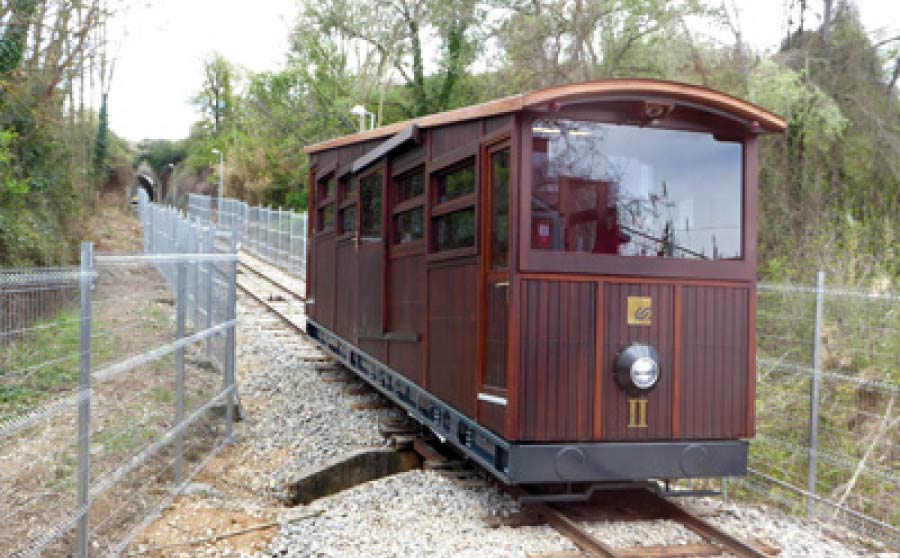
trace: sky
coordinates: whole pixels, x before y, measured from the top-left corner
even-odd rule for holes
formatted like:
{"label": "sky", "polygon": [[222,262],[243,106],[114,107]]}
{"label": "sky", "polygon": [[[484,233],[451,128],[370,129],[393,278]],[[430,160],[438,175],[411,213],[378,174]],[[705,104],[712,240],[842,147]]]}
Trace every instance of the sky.
{"label": "sky", "polygon": [[[149,138],[179,139],[188,135],[191,124],[201,118],[189,100],[201,87],[203,76],[203,59],[213,52],[219,52],[233,63],[252,72],[276,70],[283,65],[288,47],[289,33],[298,11],[299,0],[121,0],[119,10],[110,25],[111,49],[117,56],[109,102],[110,126],[117,134],[133,141]],[[784,33],[781,15],[788,0],[734,0],[740,11],[740,21],[747,43],[759,50],[774,50]],[[864,24],[869,32],[884,37],[900,34],[900,0],[856,0]],[[723,31],[697,29],[725,41],[732,39]],[[818,22],[813,15],[808,25],[814,27]],[[820,3],[814,0],[809,3],[815,7]]]}

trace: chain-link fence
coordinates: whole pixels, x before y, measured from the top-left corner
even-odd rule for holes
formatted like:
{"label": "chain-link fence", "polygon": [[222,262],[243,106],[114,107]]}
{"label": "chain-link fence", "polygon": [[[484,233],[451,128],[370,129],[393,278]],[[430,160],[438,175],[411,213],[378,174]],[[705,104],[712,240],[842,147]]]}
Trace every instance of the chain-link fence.
{"label": "chain-link fence", "polygon": [[824,275],[819,273],[817,286],[759,284],[758,293],[758,328],[757,434],[751,449],[751,474],[740,484],[754,494],[815,518],[847,525],[855,531],[900,550],[900,362],[900,295],[881,292],[862,292],[825,288]]}
{"label": "chain-link fence", "polygon": [[[236,231],[241,248],[267,262],[279,267],[304,281],[306,276],[306,258],[307,214],[285,210],[254,206],[229,198],[222,198],[222,207],[215,212],[218,226],[221,230]],[[217,203],[213,197],[202,195],[190,194],[188,204],[188,216],[190,221],[198,223],[210,223],[214,213],[212,209]]]}
{"label": "chain-link fence", "polygon": [[144,194],[138,208],[145,227],[145,254],[95,255],[91,243],[82,245],[81,268],[0,271],[0,294],[6,319],[0,324],[0,489],[0,554],[15,556],[118,556],[140,531],[152,522],[231,436],[235,396],[235,235],[217,236],[214,230],[189,224],[166,209],[149,203]]}

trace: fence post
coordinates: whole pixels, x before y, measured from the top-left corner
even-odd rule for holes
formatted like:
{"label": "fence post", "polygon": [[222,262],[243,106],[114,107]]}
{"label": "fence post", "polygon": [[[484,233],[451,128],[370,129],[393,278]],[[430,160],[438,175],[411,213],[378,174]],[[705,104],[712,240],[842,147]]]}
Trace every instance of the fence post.
{"label": "fence post", "polygon": [[308,221],[309,215],[308,210],[303,216],[301,232],[302,248],[302,257],[300,267],[298,274],[305,282],[307,278],[307,247],[309,227]]}
{"label": "fence post", "polygon": [[[200,260],[196,257],[193,266],[193,284],[189,287],[192,291],[192,297],[193,303],[191,320],[192,318],[193,332],[197,333],[201,328],[199,320],[200,294],[200,287],[201,283],[200,274]],[[193,221],[190,225],[192,238],[191,247],[192,245],[192,251],[195,255],[202,252],[202,227]]]}
{"label": "fence post", "polygon": [[[180,341],[185,335],[185,326],[187,306],[187,265],[186,260],[182,258],[177,265],[176,318],[176,339]],[[181,347],[176,350],[175,358],[176,362],[175,427],[178,428],[184,420],[185,372],[185,347]],[[184,478],[184,431],[179,429],[176,439],[176,449],[175,482],[176,486],[180,486]],[[176,248],[176,253],[180,252]]]}
{"label": "fence post", "polygon": [[89,532],[90,460],[90,416],[91,394],[91,346],[92,312],[93,260],[93,243],[84,241],[81,245],[80,280],[80,333],[79,378],[78,433],[78,466],[77,489],[77,507],[79,515],[77,526],[77,546],[75,554],[78,558],[88,558],[90,542]]}
{"label": "fence post", "polygon": [[153,204],[149,204],[147,213],[148,215],[149,237],[148,248],[148,252],[152,254],[154,247],[155,234],[154,221],[154,216],[155,212]]}
{"label": "fence post", "polygon": [[267,214],[266,237],[266,258],[270,263],[272,262],[271,251],[271,214],[272,212],[271,207],[267,207]]}
{"label": "fence post", "polygon": [[[206,283],[205,287],[206,293],[205,307],[206,313],[206,329],[210,329],[213,323],[212,308],[212,303],[214,264],[212,261],[208,261],[204,266],[206,273]],[[211,225],[204,228],[204,239],[203,254],[213,254],[214,250],[215,234],[215,228]],[[212,336],[206,337],[206,352],[207,358],[211,358],[212,354]]]}
{"label": "fence post", "polygon": [[[235,414],[236,386],[236,372],[235,368],[236,360],[236,324],[233,323],[228,329],[226,339],[225,370],[224,379],[225,389],[228,389],[226,408],[226,440],[230,443],[233,439],[233,425]],[[236,257],[228,266],[229,271],[226,315],[228,320],[234,321],[236,317],[236,277],[238,264],[237,259],[237,232],[232,230],[231,243],[231,253]]]}
{"label": "fence post", "polygon": [[294,218],[295,214],[291,209],[288,214],[288,245],[287,258],[286,269],[288,273],[292,273],[293,245],[293,238],[294,240],[293,232]]}
{"label": "fence post", "polygon": [[278,259],[277,260],[276,265],[283,267],[284,265],[284,253],[283,230],[283,210],[279,205],[278,212],[278,219],[277,223],[278,229],[278,249],[276,253]]}
{"label": "fence post", "polygon": [[813,352],[813,362],[810,392],[809,452],[808,477],[808,483],[807,490],[810,495],[807,499],[807,513],[811,518],[815,513],[815,501],[813,497],[817,491],[817,461],[820,388],[822,357],[822,348],[821,344],[823,323],[824,289],[825,275],[823,271],[819,271],[817,275],[814,337]]}

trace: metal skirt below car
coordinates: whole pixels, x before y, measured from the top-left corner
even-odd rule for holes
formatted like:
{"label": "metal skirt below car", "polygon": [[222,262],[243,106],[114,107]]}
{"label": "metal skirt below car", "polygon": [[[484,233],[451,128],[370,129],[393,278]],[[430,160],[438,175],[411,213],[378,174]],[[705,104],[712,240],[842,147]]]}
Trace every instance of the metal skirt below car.
{"label": "metal skirt below car", "polygon": [[510,444],[507,475],[515,484],[556,482],[589,482],[738,476],[745,475],[747,470],[748,442],[740,440],[732,441],[592,443],[564,445],[560,444]]}
{"label": "metal skirt below car", "polygon": [[741,440],[715,441],[552,443],[529,444],[507,441],[415,384],[404,376],[312,320],[307,319],[307,333],[321,348],[407,412],[413,418],[430,430],[443,442],[450,443],[506,484],[569,483],[740,476],[747,472],[748,442]]}

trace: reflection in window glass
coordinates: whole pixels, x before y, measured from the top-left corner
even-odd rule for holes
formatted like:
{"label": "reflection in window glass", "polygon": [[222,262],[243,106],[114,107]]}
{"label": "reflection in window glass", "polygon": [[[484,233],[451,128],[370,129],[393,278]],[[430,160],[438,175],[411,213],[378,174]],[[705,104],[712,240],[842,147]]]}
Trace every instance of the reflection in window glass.
{"label": "reflection in window glass", "polygon": [[396,179],[396,203],[400,203],[424,194],[425,178],[424,171],[419,171],[400,178]]}
{"label": "reflection in window glass", "polygon": [[319,184],[318,201],[323,201],[327,199],[331,199],[335,195],[337,182],[336,178],[333,175],[326,179],[322,180]]}
{"label": "reflection in window glass", "polygon": [[381,237],[382,215],[382,188],[383,178],[381,172],[375,172],[360,179],[360,231],[362,239],[367,240],[376,240]]}
{"label": "reflection in window glass", "polygon": [[491,268],[506,268],[508,264],[508,249],[509,239],[508,206],[510,170],[510,152],[508,148],[491,154],[491,222],[490,226],[491,238]]}
{"label": "reflection in window glass", "polygon": [[335,213],[335,209],[334,204],[329,204],[321,209],[323,229],[328,229],[333,228],[334,224]]}
{"label": "reflection in window glass", "polygon": [[437,251],[442,251],[475,246],[475,215],[474,208],[469,208],[443,215],[434,219],[435,246]]}
{"label": "reflection in window glass", "polygon": [[356,218],[357,214],[356,209],[356,205],[352,205],[341,210],[341,231],[344,233],[356,233]]}
{"label": "reflection in window glass", "polygon": [[356,192],[357,188],[357,179],[351,180],[344,180],[341,182],[343,191],[343,200],[349,199]]}
{"label": "reflection in window glass", "polygon": [[424,211],[424,207],[419,207],[400,213],[394,216],[394,244],[401,244],[407,243],[422,239],[424,236],[424,229],[423,225]]}
{"label": "reflection in window glass", "polygon": [[439,176],[437,184],[437,203],[444,203],[465,195],[474,193],[475,189],[475,174],[474,163],[456,170]]}
{"label": "reflection in window glass", "polygon": [[738,259],[742,257],[742,147],[740,143],[717,141],[711,134],[603,124],[559,119],[536,121],[533,126],[531,245],[533,249],[695,259]]}

